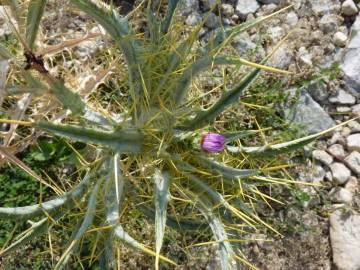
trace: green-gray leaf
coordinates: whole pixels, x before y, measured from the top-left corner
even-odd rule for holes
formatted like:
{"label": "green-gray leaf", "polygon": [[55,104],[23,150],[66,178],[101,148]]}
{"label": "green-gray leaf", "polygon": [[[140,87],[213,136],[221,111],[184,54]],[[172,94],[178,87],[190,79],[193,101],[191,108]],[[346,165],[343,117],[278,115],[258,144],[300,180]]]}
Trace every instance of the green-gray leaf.
{"label": "green-gray leaf", "polygon": [[29,4],[26,23],[26,38],[27,44],[31,50],[32,48],[33,50],[35,40],[38,32],[41,19],[43,15],[46,2],[46,0],[31,0]]}

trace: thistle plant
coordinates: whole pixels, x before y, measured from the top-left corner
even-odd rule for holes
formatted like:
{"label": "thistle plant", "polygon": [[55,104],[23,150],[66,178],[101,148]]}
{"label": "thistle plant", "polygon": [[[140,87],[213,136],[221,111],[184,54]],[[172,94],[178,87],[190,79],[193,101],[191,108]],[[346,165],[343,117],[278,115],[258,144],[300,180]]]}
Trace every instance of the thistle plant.
{"label": "thistle plant", "polygon": [[[111,38],[115,47],[121,51],[116,60],[124,62],[127,78],[125,88],[130,98],[121,100],[123,112],[116,117],[103,110],[97,111],[89,98],[77,89],[71,89],[65,78],[53,75],[46,67],[46,55],[78,44],[87,38],[74,40],[39,51],[36,41],[47,0],[30,0],[27,4],[8,0],[12,13],[5,16],[17,18],[17,25],[11,25],[22,49],[16,55],[0,44],[0,57],[10,62],[17,80],[10,80],[6,89],[9,95],[21,95],[21,100],[33,105],[44,97],[59,105],[44,111],[45,119],[33,118],[25,113],[13,119],[2,119],[2,123],[9,123],[13,132],[19,126],[37,136],[46,134],[59,137],[70,142],[81,142],[87,145],[85,153],[76,153],[80,162],[77,169],[78,184],[71,189],[50,200],[23,207],[8,208],[0,207],[0,218],[21,222],[30,221],[30,228],[1,250],[0,257],[23,246],[27,241],[44,234],[74,212],[81,217],[78,224],[73,226],[71,236],[54,268],[62,270],[79,249],[84,238],[95,235],[95,255],[90,259],[99,258],[103,269],[117,269],[116,247],[122,244],[155,257],[155,268],[159,269],[159,264],[176,265],[176,258],[169,259],[161,254],[166,225],[180,230],[208,230],[212,232],[222,269],[236,269],[240,263],[246,263],[237,240],[239,232],[246,227],[256,229],[261,225],[277,233],[277,231],[261,219],[252,206],[255,198],[277,201],[261,191],[261,187],[272,184],[286,184],[280,180],[272,178],[262,168],[242,168],[237,160],[244,157],[277,155],[303,146],[321,136],[324,132],[283,143],[248,147],[238,144],[239,140],[255,131],[229,131],[225,129],[215,132],[214,124],[224,112],[236,103],[263,70],[288,75],[288,72],[265,66],[271,54],[257,64],[240,57],[227,55],[223,52],[234,36],[263,22],[290,7],[278,11],[270,15],[254,19],[235,27],[218,29],[203,46],[198,46],[197,37],[204,21],[185,36],[177,31],[175,20],[179,0],[169,0],[165,12],[160,15],[156,6],[149,3],[146,9],[147,24],[145,32],[135,33],[128,21],[129,16],[120,16],[116,9],[99,1],[91,0],[68,0],[71,6],[85,13],[102,27]],[[206,109],[192,105],[192,83],[199,75],[215,66],[230,66],[238,68],[245,65],[251,70],[245,75]],[[132,201],[144,215],[155,222],[155,248],[148,248],[126,231],[121,213],[125,201]],[[0,152],[8,161],[17,165],[44,184],[44,180],[17,158],[12,150],[10,138],[0,148]],[[232,190],[233,197],[226,196],[226,190]],[[179,207],[178,201],[186,202],[186,206]],[[188,218],[187,213],[193,213],[196,219]],[[234,167],[229,166],[226,161],[231,159]],[[34,141],[24,141],[27,146]],[[114,48],[113,55],[119,51]]]}

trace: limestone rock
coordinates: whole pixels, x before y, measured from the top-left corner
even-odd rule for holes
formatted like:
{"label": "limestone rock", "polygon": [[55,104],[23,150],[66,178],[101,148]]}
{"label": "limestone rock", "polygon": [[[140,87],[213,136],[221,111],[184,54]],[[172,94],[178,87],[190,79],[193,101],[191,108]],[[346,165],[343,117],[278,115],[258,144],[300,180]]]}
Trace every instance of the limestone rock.
{"label": "limestone rock", "polygon": [[297,93],[297,89],[291,89],[287,91],[289,94],[288,103],[289,104],[285,105],[284,112],[286,119],[291,122],[304,126],[305,131],[311,134],[319,132],[327,129],[335,125],[335,123],[332,118],[328,115],[318,103],[312,99],[305,89],[300,90],[299,97],[296,97]]}
{"label": "limestone rock", "polygon": [[260,6],[259,5],[256,0],[238,0],[236,6],[235,11],[236,9],[236,13],[240,18],[245,19],[247,16],[248,15],[256,12]]}
{"label": "limestone rock", "polygon": [[331,163],[330,167],[333,177],[333,178],[339,185],[345,184],[351,175],[351,173],[349,169],[343,164],[338,162],[336,162],[332,164]]}
{"label": "limestone rock", "polygon": [[351,105],[355,104],[356,100],[356,98],[352,95],[341,89],[340,89],[336,95],[332,97],[329,98],[329,100],[331,103],[345,105]]}
{"label": "limestone rock", "polygon": [[314,14],[317,15],[322,15],[332,13],[334,13],[340,10],[341,7],[340,2],[339,0],[318,0],[314,1],[310,1],[311,8]]}
{"label": "limestone rock", "polygon": [[325,165],[329,166],[333,161],[333,157],[326,152],[327,151],[321,150],[314,150],[312,154],[314,159],[319,161]]}
{"label": "limestone rock", "polygon": [[348,213],[342,213],[339,209],[330,215],[330,237],[333,253],[333,259],[334,263],[339,270],[356,270],[360,269],[360,215]]}
{"label": "limestone rock", "polygon": [[356,133],[358,134],[353,134],[347,137],[346,141],[347,143],[347,147],[349,150],[360,151],[360,133]]}
{"label": "limestone rock", "polygon": [[343,146],[339,144],[333,144],[328,148],[328,152],[334,157],[337,159],[341,160],[345,158],[346,154]]}
{"label": "limestone rock", "polygon": [[334,35],[333,40],[335,45],[337,45],[339,47],[345,47],[347,42],[348,37],[347,36],[347,35],[342,32],[336,32]]}
{"label": "limestone rock", "polygon": [[345,160],[344,160],[348,167],[356,174],[360,175],[360,153],[356,151],[353,151],[350,155],[345,158]]}
{"label": "limestone rock", "polygon": [[358,13],[358,9],[356,5],[353,0],[347,0],[342,3],[341,11],[342,13],[343,14],[347,16],[352,16],[357,14]]}

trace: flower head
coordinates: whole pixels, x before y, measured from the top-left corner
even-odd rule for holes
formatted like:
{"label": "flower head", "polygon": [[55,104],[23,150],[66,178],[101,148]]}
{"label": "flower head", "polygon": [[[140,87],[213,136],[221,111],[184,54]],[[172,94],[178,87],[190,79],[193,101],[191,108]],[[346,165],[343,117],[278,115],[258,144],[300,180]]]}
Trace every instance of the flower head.
{"label": "flower head", "polygon": [[224,150],[225,137],[223,135],[214,133],[208,133],[204,135],[203,134],[201,141],[201,148],[205,151],[212,153],[216,153],[220,152]]}

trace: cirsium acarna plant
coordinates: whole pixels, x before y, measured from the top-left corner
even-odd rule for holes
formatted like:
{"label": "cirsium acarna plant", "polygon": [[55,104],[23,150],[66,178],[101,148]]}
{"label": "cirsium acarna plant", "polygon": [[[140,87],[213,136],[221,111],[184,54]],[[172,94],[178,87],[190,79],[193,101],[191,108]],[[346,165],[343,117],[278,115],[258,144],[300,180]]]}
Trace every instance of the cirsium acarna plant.
{"label": "cirsium acarna plant", "polygon": [[[70,213],[82,209],[80,222],[76,225],[60,259],[56,262],[55,269],[63,269],[80,247],[83,239],[93,232],[96,236],[96,247],[103,269],[117,269],[116,246],[122,244],[155,257],[155,268],[161,263],[176,265],[176,258],[171,259],[161,255],[166,225],[182,230],[205,228],[211,231],[218,249],[221,269],[236,269],[238,262],[245,262],[234,238],[237,234],[230,222],[254,228],[261,224],[273,230],[249,205],[246,196],[236,197],[230,202],[223,194],[224,185],[234,190],[240,189],[255,198],[263,195],[254,183],[266,179],[261,170],[232,168],[216,159],[222,155],[236,157],[251,155],[274,155],[300,147],[323,134],[317,134],[285,143],[255,147],[235,146],[234,142],[244,135],[244,131],[230,132],[222,130],[220,135],[209,134],[203,138],[202,145],[193,143],[199,134],[204,134],[221,114],[238,101],[262,70],[273,72],[287,73],[265,65],[270,55],[259,64],[253,63],[238,57],[231,57],[221,53],[234,36],[253,27],[282,11],[252,20],[231,28],[221,29],[213,35],[205,45],[195,48],[197,37],[202,25],[197,26],[188,36],[181,38],[174,28],[174,15],[179,4],[179,0],[169,0],[165,14],[161,17],[150,4],[146,11],[147,25],[145,33],[134,33],[126,17],[120,16],[116,10],[99,1],[81,0],[69,0],[72,6],[84,12],[92,19],[102,26],[120,50],[127,69],[127,89],[130,97],[121,108],[126,108],[120,119],[93,109],[89,97],[63,83],[65,78],[54,77],[44,64],[46,55],[80,43],[83,38],[38,51],[36,44],[40,24],[47,0],[30,0],[27,9],[20,8],[16,0],[8,0],[12,14],[17,20],[17,25],[11,25],[22,46],[22,54],[28,63],[25,67],[18,58],[0,44],[0,58],[9,61],[22,77],[25,88],[15,84],[7,86],[9,95],[21,95],[21,102],[36,103],[37,97],[49,96],[64,109],[62,116],[48,115],[45,120],[22,121],[21,116],[11,120],[1,119],[11,124],[12,132],[17,126],[26,125],[34,132],[51,134],[69,141],[79,141],[88,145],[88,150],[96,154],[86,160],[79,155],[81,165],[78,169],[78,176],[82,179],[75,187],[51,200],[28,206],[11,208],[0,207],[0,218],[19,221],[31,221],[31,227],[17,239],[1,250],[0,256],[4,256],[35,237],[47,233],[53,225],[59,222]],[[206,109],[190,107],[192,82],[197,76],[215,66],[231,66],[248,65],[252,70]],[[141,212],[155,221],[155,244],[153,250],[142,244],[125,230],[121,213],[126,200],[138,203]],[[43,181],[10,151],[10,136],[0,148],[1,154],[36,178]],[[184,218],[173,201],[176,196],[189,205],[186,210],[204,216],[202,221]],[[142,204],[143,193],[150,195],[154,203]],[[208,152],[222,152],[214,155]],[[169,209],[175,209],[170,215]]]}

